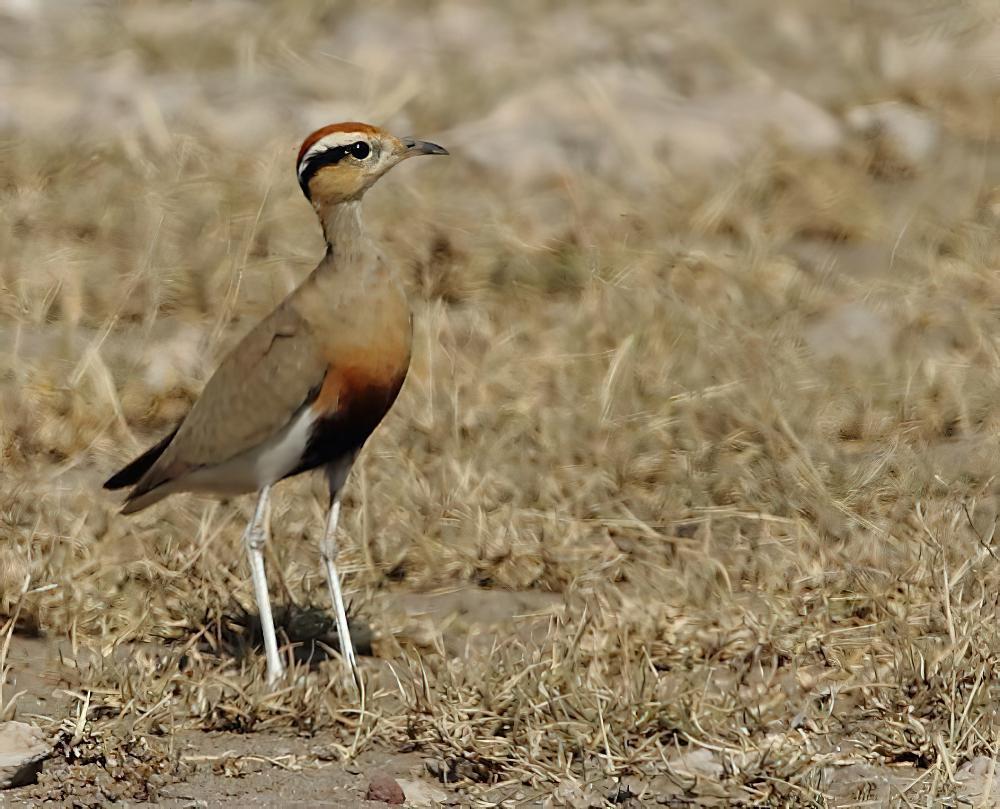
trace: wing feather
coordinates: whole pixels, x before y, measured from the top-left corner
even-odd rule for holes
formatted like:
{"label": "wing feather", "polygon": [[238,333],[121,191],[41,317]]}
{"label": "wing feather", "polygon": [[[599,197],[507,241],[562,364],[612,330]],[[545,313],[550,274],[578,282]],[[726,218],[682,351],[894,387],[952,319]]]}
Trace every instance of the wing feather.
{"label": "wing feather", "polygon": [[263,443],[286,427],[300,409],[316,396],[322,384],[327,366],[310,335],[309,326],[291,306],[283,305],[262,321],[224,358],[171,442],[129,495],[130,499],[139,497],[157,487],[203,467],[219,465]]}

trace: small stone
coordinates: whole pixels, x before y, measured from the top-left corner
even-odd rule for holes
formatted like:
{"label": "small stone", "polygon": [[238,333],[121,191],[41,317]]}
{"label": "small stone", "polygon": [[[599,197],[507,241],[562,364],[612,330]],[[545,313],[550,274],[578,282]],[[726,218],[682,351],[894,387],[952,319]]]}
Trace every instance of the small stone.
{"label": "small stone", "polygon": [[995,806],[1000,795],[1000,764],[986,756],[977,756],[958,768],[954,780],[959,786],[959,796],[968,799],[970,803],[979,806]]}
{"label": "small stone", "polygon": [[46,742],[43,732],[35,726],[20,722],[11,721],[0,723],[0,789],[12,788],[34,783],[41,769],[43,760],[50,754],[50,745]]}
{"label": "small stone", "polygon": [[366,795],[366,800],[379,801],[392,805],[402,805],[406,799],[403,789],[395,779],[384,773],[378,773],[371,778]]}
{"label": "small stone", "polygon": [[430,775],[439,780],[445,780],[448,773],[448,769],[444,761],[440,759],[426,759],[424,763],[426,770]]}
{"label": "small stone", "polygon": [[439,788],[421,781],[399,779],[399,784],[405,792],[407,804],[413,807],[433,807],[445,804],[449,796]]}

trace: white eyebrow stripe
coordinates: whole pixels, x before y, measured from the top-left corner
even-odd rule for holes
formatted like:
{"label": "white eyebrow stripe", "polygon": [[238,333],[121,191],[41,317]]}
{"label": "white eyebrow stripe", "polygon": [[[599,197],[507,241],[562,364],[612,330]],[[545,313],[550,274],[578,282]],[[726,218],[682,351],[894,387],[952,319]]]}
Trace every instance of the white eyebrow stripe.
{"label": "white eyebrow stripe", "polygon": [[317,155],[338,147],[348,146],[360,140],[368,143],[368,133],[358,132],[334,132],[325,136],[312,145],[299,162],[298,173],[301,177],[304,168],[310,160]]}

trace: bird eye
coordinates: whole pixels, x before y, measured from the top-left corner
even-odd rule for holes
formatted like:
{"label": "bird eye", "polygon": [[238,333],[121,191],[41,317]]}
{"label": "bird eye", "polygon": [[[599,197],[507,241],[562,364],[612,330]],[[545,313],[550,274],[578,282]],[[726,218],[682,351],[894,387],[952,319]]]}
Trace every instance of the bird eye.
{"label": "bird eye", "polygon": [[360,160],[365,159],[370,153],[370,147],[365,141],[359,141],[354,143],[350,146],[350,150],[353,157]]}

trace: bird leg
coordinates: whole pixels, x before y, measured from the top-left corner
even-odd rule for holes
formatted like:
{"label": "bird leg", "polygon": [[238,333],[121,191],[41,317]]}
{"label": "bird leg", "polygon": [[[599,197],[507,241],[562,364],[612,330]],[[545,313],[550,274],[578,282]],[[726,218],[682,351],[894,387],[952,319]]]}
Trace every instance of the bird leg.
{"label": "bird leg", "polygon": [[279,655],[264,566],[263,549],[269,534],[268,504],[271,486],[265,486],[260,491],[254,514],[244,534],[244,543],[248,553],[253,585],[265,647],[267,670],[267,685],[273,685],[283,676],[284,668]]}
{"label": "bird leg", "polygon": [[335,564],[338,551],[336,536],[340,512],[340,498],[335,496],[331,502],[325,535],[321,543],[321,554],[324,562],[327,580],[336,616],[341,654],[357,684],[361,682],[349,629],[338,572]]}

